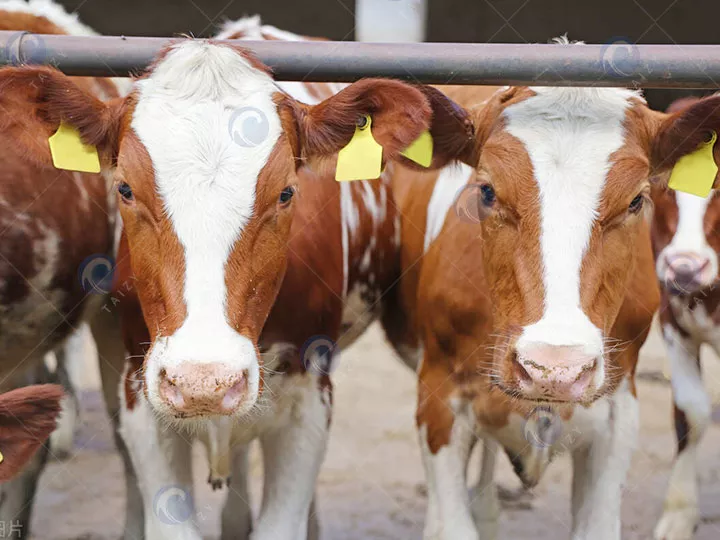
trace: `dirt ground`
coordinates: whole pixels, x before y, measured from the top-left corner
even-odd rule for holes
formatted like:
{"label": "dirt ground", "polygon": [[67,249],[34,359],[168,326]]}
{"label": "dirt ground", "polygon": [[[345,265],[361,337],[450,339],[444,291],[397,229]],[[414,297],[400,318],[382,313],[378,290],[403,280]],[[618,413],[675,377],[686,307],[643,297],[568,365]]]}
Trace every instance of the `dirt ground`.
{"label": "dirt ground", "polygon": [[[341,365],[335,375],[335,409],[330,447],[319,481],[319,508],[323,540],[421,539],[425,502],[422,468],[414,428],[415,378],[393,355],[378,328],[374,327],[350,349],[343,351]],[[97,387],[97,377],[89,361],[82,392],[82,426],[76,438],[76,452],[70,460],[49,465],[43,476],[33,522],[34,538],[45,540],[76,539],[117,539],[121,534],[124,509],[124,492],[120,460],[114,451],[110,428]],[[665,363],[663,345],[656,332],[645,346],[640,364],[639,387],[641,410],[640,450],[636,453],[624,497],[623,538],[627,540],[648,539],[661,510],[675,444],[671,421],[670,387],[662,375]],[[566,457],[555,461],[536,490],[534,499],[524,508],[504,509],[501,519],[500,539],[558,540],[569,537],[570,462]],[[696,540],[720,539],[720,427],[716,424],[709,429],[700,451],[702,522]],[[196,498],[202,530],[209,539],[219,535],[219,514],[224,492],[212,492],[205,482],[207,471],[201,448],[196,448]],[[706,381],[716,404],[720,403],[720,362],[708,351],[704,351]],[[501,458],[497,479],[502,486],[511,488],[519,485],[506,458]],[[254,503],[259,501],[259,458],[254,456]]]}

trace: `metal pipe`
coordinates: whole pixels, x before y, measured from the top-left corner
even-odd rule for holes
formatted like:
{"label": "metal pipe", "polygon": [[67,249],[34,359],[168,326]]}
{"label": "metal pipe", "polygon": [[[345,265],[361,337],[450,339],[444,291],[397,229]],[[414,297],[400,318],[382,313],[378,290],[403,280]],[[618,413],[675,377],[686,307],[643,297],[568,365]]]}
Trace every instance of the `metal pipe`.
{"label": "metal pipe", "polygon": [[[350,82],[363,77],[390,77],[431,84],[465,84],[567,86],[579,85],[649,87],[720,88],[720,45],[635,45],[619,42],[606,45],[516,44],[380,43],[328,42],[234,41],[233,43],[251,50],[274,71],[277,80]],[[169,38],[42,35],[18,32],[0,31],[0,64],[52,64],[69,75],[122,76],[140,72],[150,64],[154,56],[173,39]]]}

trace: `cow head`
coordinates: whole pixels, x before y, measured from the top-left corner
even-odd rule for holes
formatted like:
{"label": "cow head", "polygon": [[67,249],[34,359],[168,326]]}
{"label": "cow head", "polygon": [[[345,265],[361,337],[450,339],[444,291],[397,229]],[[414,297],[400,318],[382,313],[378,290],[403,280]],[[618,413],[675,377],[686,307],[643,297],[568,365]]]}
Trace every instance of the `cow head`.
{"label": "cow head", "polygon": [[[483,240],[483,263],[493,307],[493,336],[498,336],[493,359],[493,381],[511,395],[527,399],[566,402],[590,402],[619,383],[623,374],[611,352],[616,344],[608,339],[623,301],[640,242],[646,242],[651,177],[665,177],[680,157],[696,149],[712,130],[720,130],[720,96],[703,100],[679,113],[665,114],[651,111],[638,93],[623,89],[585,88],[513,88],[501,91],[474,113],[475,138],[444,157],[459,159],[473,167],[479,215],[485,216],[478,226]],[[453,125],[446,125],[445,130],[452,134]]]}
{"label": "cow head", "polygon": [[[719,270],[718,255],[720,251],[720,201],[713,191],[706,199],[694,195],[670,190],[661,186],[655,186],[651,192],[655,208],[653,216],[652,237],[658,279],[664,288],[674,295],[693,294],[704,290],[716,284]],[[678,112],[697,103],[698,98],[685,98],[675,101],[668,110],[669,113]]]}
{"label": "cow head", "polygon": [[17,68],[0,71],[1,91],[10,91],[29,109],[25,123],[42,122],[34,131],[47,154],[45,137],[57,129],[59,120],[75,125],[85,142],[96,145],[107,167],[112,167],[137,291],[151,340],[143,371],[145,395],[157,413],[170,419],[209,415],[244,415],[255,405],[263,385],[257,341],[284,274],[288,235],[294,207],[302,194],[296,192],[297,168],[307,162],[330,158],[349,142],[360,119],[370,114],[373,136],[384,147],[384,158],[393,159],[428,127],[432,110],[421,91],[395,81],[363,80],[313,107],[299,103],[277,89],[267,69],[244,50],[221,44],[184,40],[167,48],[126,99],[108,106],[78,89],[66,76],[48,68]]}
{"label": "cow head", "polygon": [[652,194],[655,210],[653,217],[652,238],[656,261],[657,276],[662,286],[673,295],[685,295],[698,293],[715,285],[718,279],[718,254],[720,250],[720,200],[714,192],[705,198],[690,194],[655,187]]}

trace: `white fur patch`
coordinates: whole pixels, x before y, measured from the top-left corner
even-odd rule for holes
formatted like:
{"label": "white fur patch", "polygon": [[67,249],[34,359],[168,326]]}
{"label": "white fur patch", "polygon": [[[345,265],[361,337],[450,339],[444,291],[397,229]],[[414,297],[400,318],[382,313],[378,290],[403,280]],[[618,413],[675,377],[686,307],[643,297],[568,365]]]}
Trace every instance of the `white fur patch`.
{"label": "white fur patch", "polygon": [[469,180],[473,172],[473,167],[460,163],[442,169],[437,179],[428,205],[424,243],[425,253],[434,239],[440,234],[448,212],[455,201],[460,190]]}
{"label": "white fur patch", "polygon": [[424,538],[480,540],[472,516],[467,485],[467,466],[476,424],[476,419],[468,403],[460,403],[457,398],[451,398],[448,404],[453,410],[453,422],[449,442],[435,453],[431,451],[427,438],[428,424],[421,425],[419,431],[421,451],[426,471],[428,490],[428,503],[424,534]]}
{"label": "white fur patch", "polygon": [[[201,363],[224,363],[239,370],[249,369],[249,396],[257,396],[259,372],[254,346],[249,339],[239,334],[228,325],[225,268],[229,255],[253,213],[258,176],[268,160],[281,132],[281,124],[272,98],[277,89],[268,75],[253,68],[246,59],[228,47],[193,41],[187,41],[174,47],[149,78],[137,81],[138,101],[131,125],[148,151],[153,163],[157,190],[185,253],[184,299],[187,307],[187,318],[174,335],[156,340],[148,359],[147,372],[149,396],[154,406],[162,409],[157,391],[159,369],[189,361]],[[259,111],[268,128],[267,136],[255,145],[242,145],[233,140],[230,123],[234,113],[242,109]]]}
{"label": "white fur patch", "polygon": [[[622,146],[624,138],[623,122],[630,99],[639,96],[633,91],[621,89],[565,88],[532,88],[537,94],[504,110],[508,132],[523,142],[533,165],[535,179],[540,190],[541,234],[540,243],[542,256],[545,305],[542,319],[524,329],[518,344],[518,351],[532,343],[566,346],[582,346],[586,354],[601,358],[603,350],[602,332],[588,318],[582,310],[580,300],[580,269],[596,217],[600,199],[611,164],[610,155]],[[603,370],[600,364],[596,376],[602,381]]]}
{"label": "white fur patch", "polygon": [[[709,420],[711,413],[711,403],[703,384],[699,361],[700,347],[701,341],[683,337],[678,330],[669,324],[665,324],[662,329],[667,348],[671,372],[671,380],[674,402],[687,416],[689,422],[696,430],[700,427],[704,430]],[[703,334],[696,331],[695,336]]]}
{"label": "white fur patch", "polygon": [[11,12],[25,13],[38,16],[43,17],[67,33],[72,35],[85,36],[92,36],[99,35],[93,29],[80,22],[76,13],[71,14],[65,11],[63,6],[51,0],[30,0],[27,2],[23,0],[2,0],[0,3],[0,10]]}

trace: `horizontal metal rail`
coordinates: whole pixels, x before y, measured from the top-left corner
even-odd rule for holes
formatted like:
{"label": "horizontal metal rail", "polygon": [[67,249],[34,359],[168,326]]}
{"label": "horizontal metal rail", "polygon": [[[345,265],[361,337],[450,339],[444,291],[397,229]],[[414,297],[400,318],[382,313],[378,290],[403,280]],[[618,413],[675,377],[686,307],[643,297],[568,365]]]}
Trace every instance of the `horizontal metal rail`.
{"label": "horizontal metal rail", "polygon": [[[350,82],[365,77],[390,77],[431,84],[471,84],[561,86],[621,86],[663,88],[720,88],[720,45],[636,45],[620,42],[603,45],[424,43],[392,44],[348,42],[329,42],[233,41],[250,50],[274,71],[277,80]],[[174,40],[169,38],[44,35],[0,30],[0,64],[50,64],[70,75],[105,76],[123,76],[141,72],[161,49]]]}

